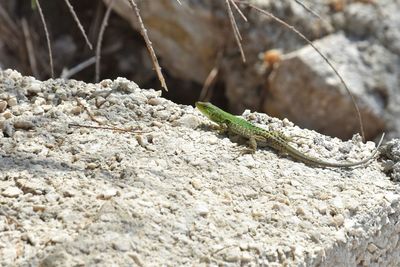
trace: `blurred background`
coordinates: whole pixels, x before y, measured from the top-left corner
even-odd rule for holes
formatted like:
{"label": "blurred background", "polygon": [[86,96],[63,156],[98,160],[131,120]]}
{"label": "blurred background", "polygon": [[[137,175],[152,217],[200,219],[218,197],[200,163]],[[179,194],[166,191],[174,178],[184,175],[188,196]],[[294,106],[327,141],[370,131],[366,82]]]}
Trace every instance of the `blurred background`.
{"label": "blurred background", "polygon": [[[354,96],[359,107],[364,125],[366,139],[375,139],[383,130],[388,133],[387,138],[398,137],[400,132],[400,17],[397,13],[400,8],[400,2],[396,0],[375,1],[371,0],[327,0],[323,1],[291,0],[272,1],[266,0],[256,0],[246,2],[217,0],[162,0],[142,1],[136,0],[143,21],[158,58],[169,89],[163,96],[178,103],[192,105],[199,99],[209,101],[236,114],[241,114],[246,108],[281,118],[287,118],[296,124],[328,135],[347,139],[359,131],[359,120],[350,96],[336,74],[315,49],[293,30],[292,25],[319,49],[335,67],[343,78]],[[40,4],[49,33],[54,64],[54,78],[66,78],[95,83],[95,53],[100,30],[109,7],[110,11],[101,45],[100,80],[125,77],[135,82],[142,88],[153,88],[162,90],[140,30],[137,18],[126,0],[103,1],[81,0],[41,0]],[[0,69],[11,68],[41,80],[52,78],[45,33],[36,1],[16,0],[0,0]],[[73,17],[68,2],[72,7],[94,48],[90,49]],[[230,11],[237,26],[245,61],[235,38]],[[85,67],[75,73],[77,66]]]}

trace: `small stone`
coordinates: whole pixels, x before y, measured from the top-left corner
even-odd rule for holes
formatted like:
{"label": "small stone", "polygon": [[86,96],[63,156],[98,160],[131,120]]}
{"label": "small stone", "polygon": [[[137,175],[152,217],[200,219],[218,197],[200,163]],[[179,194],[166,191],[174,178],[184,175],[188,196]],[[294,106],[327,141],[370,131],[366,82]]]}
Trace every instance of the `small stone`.
{"label": "small stone", "polygon": [[41,82],[39,81],[33,81],[27,88],[27,92],[33,94],[39,94],[37,93],[41,92]]}
{"label": "small stone", "polygon": [[208,215],[209,211],[209,209],[207,204],[203,202],[199,202],[196,207],[196,211],[199,215],[204,217]]}
{"label": "small stone", "polygon": [[41,97],[37,97],[34,103],[35,105],[40,106],[44,105],[46,102],[46,100],[45,99]]}
{"label": "small stone", "polygon": [[201,121],[198,116],[190,115],[184,115],[176,121],[176,125],[179,126],[188,127],[186,128],[194,129],[198,127],[201,123]]}
{"label": "small stone", "polygon": [[2,193],[3,196],[8,197],[17,197],[22,194],[23,194],[22,190],[21,190],[17,187],[13,186],[9,186],[11,187],[6,188]]}
{"label": "small stone", "polygon": [[30,121],[26,120],[19,120],[14,122],[14,128],[19,129],[26,130],[30,130],[34,128],[34,124]]}
{"label": "small stone", "polygon": [[299,216],[304,216],[305,214],[305,212],[303,208],[302,207],[298,207],[296,210],[296,215]]}
{"label": "small stone", "polygon": [[262,217],[265,217],[265,215],[263,211],[264,210],[258,209],[252,209],[251,213],[252,217],[256,220],[260,220],[264,218]]}
{"label": "small stone", "polygon": [[148,104],[154,106],[162,104],[163,100],[162,98],[151,98],[148,100]]}
{"label": "small stone", "polygon": [[0,101],[0,113],[4,112],[7,107],[7,102],[5,101]]}
{"label": "small stone", "polygon": [[10,111],[6,111],[2,114],[5,119],[9,119],[13,117],[12,113]]}
{"label": "small stone", "polygon": [[369,243],[367,247],[367,248],[370,253],[374,253],[378,248],[375,244],[371,243]]}
{"label": "small stone", "polygon": [[80,106],[77,106],[73,107],[70,111],[70,113],[74,115],[78,115],[82,112],[82,108]]}
{"label": "small stone", "polygon": [[118,239],[112,242],[112,247],[116,250],[124,252],[130,250],[131,246],[129,241],[125,239],[119,240]]}
{"label": "small stone", "polygon": [[53,106],[51,105],[42,105],[43,110],[46,112],[50,110]]}
{"label": "small stone", "polygon": [[337,227],[339,227],[343,225],[344,221],[344,216],[341,214],[339,214],[335,216],[334,215],[333,220],[334,222]]}
{"label": "small stone", "polygon": [[87,164],[86,168],[90,170],[93,170],[97,168],[98,166],[98,164],[93,162],[91,162]]}
{"label": "small stone", "polygon": [[346,243],[347,239],[346,241],[346,235],[344,231],[345,230],[340,230],[335,233],[335,237],[338,242],[341,242]]}
{"label": "small stone", "polygon": [[7,120],[2,123],[2,130],[5,137],[12,137],[14,134],[14,128],[10,120]]}
{"label": "small stone", "polygon": [[201,180],[197,178],[193,178],[191,181],[192,186],[196,189],[199,190],[202,188],[202,184]]}
{"label": "small stone", "polygon": [[33,211],[36,212],[44,212],[46,210],[46,206],[42,205],[36,205],[32,206]]}
{"label": "small stone", "polygon": [[118,191],[116,189],[112,188],[110,189],[108,189],[99,195],[98,196],[97,198],[100,199],[104,200],[108,200],[112,198],[113,196],[117,196],[120,195]]}
{"label": "small stone", "polygon": [[34,115],[40,115],[44,114],[44,109],[40,106],[36,106],[32,109],[34,110],[32,111]]}
{"label": "small stone", "polygon": [[15,97],[11,97],[11,98],[7,100],[8,106],[12,107],[17,105],[18,103],[16,98]]}

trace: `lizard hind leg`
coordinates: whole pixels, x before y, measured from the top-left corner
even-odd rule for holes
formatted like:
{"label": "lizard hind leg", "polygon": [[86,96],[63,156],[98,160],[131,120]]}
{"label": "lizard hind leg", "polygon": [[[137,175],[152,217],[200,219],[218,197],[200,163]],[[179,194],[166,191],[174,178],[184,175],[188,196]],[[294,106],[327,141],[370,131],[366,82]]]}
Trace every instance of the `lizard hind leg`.
{"label": "lizard hind leg", "polygon": [[248,147],[243,150],[241,154],[243,155],[244,154],[254,154],[256,152],[257,146],[257,142],[255,138],[253,137],[252,137],[248,139]]}

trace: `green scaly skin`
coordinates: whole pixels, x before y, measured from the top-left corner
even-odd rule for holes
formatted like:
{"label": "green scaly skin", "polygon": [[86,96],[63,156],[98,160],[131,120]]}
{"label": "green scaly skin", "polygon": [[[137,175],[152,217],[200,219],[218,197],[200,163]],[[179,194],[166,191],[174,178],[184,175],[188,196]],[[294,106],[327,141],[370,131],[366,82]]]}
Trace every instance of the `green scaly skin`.
{"label": "green scaly skin", "polygon": [[255,151],[257,146],[267,146],[281,152],[289,154],[292,157],[306,164],[323,167],[340,167],[344,168],[357,166],[365,164],[375,157],[383,139],[383,135],[377,147],[374,151],[371,156],[361,161],[356,162],[334,163],[325,161],[311,157],[299,151],[289,144],[290,140],[291,139],[276,131],[270,131],[260,128],[241,118],[233,115],[207,102],[196,102],[196,107],[207,117],[212,121],[220,126],[223,130],[227,130],[232,133],[248,139],[251,149]]}

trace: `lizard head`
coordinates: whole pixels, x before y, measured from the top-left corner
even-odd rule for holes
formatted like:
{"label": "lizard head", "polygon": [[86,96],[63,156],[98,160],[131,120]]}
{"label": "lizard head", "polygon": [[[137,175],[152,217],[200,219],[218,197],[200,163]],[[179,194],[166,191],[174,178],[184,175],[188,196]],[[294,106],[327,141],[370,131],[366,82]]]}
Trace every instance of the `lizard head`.
{"label": "lizard head", "polygon": [[198,109],[201,113],[207,117],[212,121],[219,124],[226,123],[226,121],[227,117],[223,115],[227,113],[226,112],[217,107],[212,104],[208,102],[196,102],[195,104]]}

